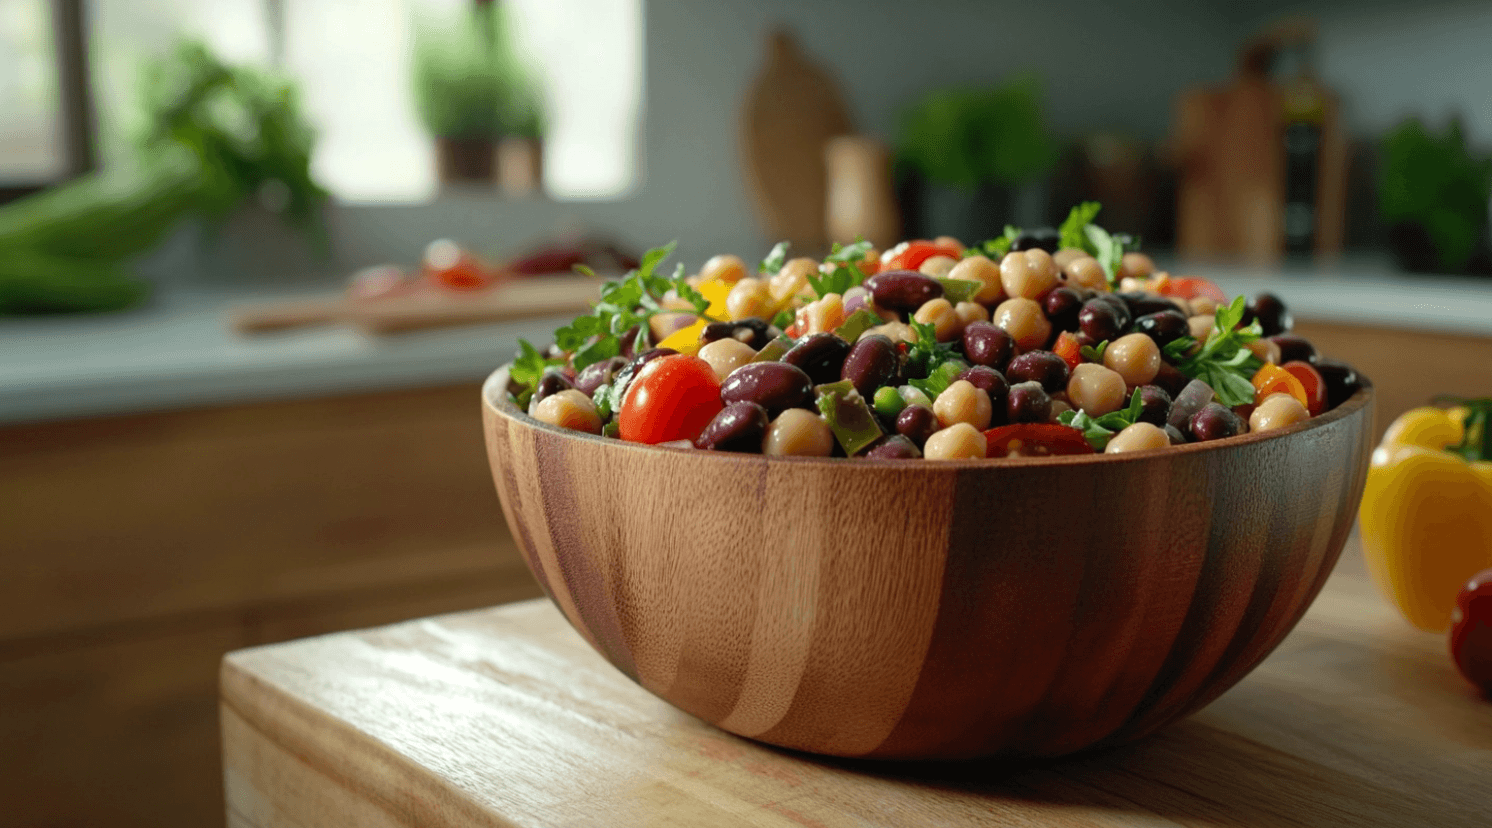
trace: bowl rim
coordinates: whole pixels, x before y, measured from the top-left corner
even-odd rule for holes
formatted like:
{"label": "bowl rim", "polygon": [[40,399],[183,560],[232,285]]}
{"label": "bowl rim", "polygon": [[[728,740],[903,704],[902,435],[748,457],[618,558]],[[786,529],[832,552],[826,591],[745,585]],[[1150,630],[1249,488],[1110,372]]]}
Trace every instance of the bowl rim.
{"label": "bowl rim", "polygon": [[[924,471],[1047,467],[1134,462],[1239,448],[1309,432],[1357,414],[1370,405],[1374,396],[1373,383],[1359,372],[1360,387],[1340,405],[1323,414],[1281,429],[1250,433],[1225,439],[1131,452],[1087,454],[929,461],[910,466]],[[901,460],[832,457],[774,456],[733,452],[716,452],[636,443],[558,427],[533,418],[507,399],[509,361],[496,369],[483,383],[481,393],[484,407],[499,415],[533,428],[573,440],[587,441],[606,445],[617,451],[667,452],[699,459],[750,460],[761,462],[814,465],[837,468],[900,468],[910,465]],[[863,463],[845,463],[851,459],[858,459]]]}

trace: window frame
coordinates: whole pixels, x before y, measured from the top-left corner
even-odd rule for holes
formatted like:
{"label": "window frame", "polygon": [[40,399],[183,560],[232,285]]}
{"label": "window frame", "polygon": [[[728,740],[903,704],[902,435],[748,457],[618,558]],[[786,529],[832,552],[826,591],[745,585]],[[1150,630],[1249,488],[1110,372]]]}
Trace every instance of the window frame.
{"label": "window frame", "polygon": [[41,181],[29,181],[0,185],[0,205],[44,190],[90,172],[97,168],[96,120],[88,78],[86,8],[83,0],[53,0],[48,5],[51,11],[53,47],[56,63],[59,123],[63,152],[63,173],[59,178]]}

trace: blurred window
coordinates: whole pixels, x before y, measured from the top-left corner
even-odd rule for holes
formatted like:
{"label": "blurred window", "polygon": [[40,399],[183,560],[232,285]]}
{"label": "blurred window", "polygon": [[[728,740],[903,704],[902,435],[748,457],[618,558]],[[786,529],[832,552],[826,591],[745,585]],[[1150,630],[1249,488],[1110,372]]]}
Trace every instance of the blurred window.
{"label": "blurred window", "polygon": [[52,18],[48,0],[0,0],[0,189],[33,187],[59,179],[68,171],[68,163],[62,137],[62,122]]}
{"label": "blurred window", "polygon": [[[318,135],[312,170],[320,182],[344,201],[421,201],[436,194],[433,141],[416,116],[411,85],[414,28],[424,16],[458,13],[468,0],[146,0],[92,0],[94,71],[107,158],[123,153],[139,65],[151,55],[160,54],[179,36],[200,37],[228,61],[279,62],[300,85],[303,106]],[[506,0],[519,46],[543,76],[548,108],[544,176],[549,195],[565,199],[619,198],[635,187],[638,169],[637,135],[642,92],[642,0]]]}

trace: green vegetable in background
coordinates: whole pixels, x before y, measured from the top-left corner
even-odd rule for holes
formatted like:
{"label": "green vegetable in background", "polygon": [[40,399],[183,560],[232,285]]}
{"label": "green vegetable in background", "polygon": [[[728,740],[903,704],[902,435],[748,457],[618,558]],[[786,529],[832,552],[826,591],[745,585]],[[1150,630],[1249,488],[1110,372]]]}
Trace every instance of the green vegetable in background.
{"label": "green vegetable in background", "polygon": [[499,3],[481,3],[467,10],[458,22],[442,26],[423,24],[416,34],[414,66],[414,95],[417,110],[427,129],[437,137],[468,139],[493,139],[509,136],[540,138],[544,128],[542,97],[537,82],[518,57],[510,41],[509,28]]}
{"label": "green vegetable in background", "polygon": [[1059,148],[1043,122],[1040,84],[1034,75],[1025,75],[997,88],[942,90],[931,94],[902,117],[897,160],[916,170],[932,182],[973,190],[983,183],[1016,184],[1035,179],[1049,171],[1057,163]]}
{"label": "green vegetable in background", "polygon": [[1379,182],[1379,206],[1382,217],[1393,233],[1421,231],[1432,249],[1433,262],[1426,263],[1446,272],[1463,272],[1471,262],[1488,220],[1489,201],[1492,197],[1492,158],[1474,156],[1468,151],[1459,120],[1453,120],[1442,134],[1432,134],[1419,119],[1407,119],[1382,140],[1382,164]]}

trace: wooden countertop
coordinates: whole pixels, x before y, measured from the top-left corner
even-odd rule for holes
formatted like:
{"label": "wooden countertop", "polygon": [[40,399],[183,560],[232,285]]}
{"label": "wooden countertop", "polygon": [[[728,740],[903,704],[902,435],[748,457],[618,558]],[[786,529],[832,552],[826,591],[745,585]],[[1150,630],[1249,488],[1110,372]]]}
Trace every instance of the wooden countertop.
{"label": "wooden countertop", "polygon": [[537,601],[246,650],[225,658],[220,681],[229,828],[281,826],[618,826],[637,825],[782,826],[1039,825],[1156,826],[1483,826],[1492,825],[1492,706],[1454,672],[1443,637],[1413,630],[1373,591],[1351,546],[1337,572],[1296,630],[1258,669],[1207,709],[1143,742],[1096,755],[1032,766],[991,762],[920,766],[829,760],[769,748],[725,734],[671,707],[635,685],[591,651],[547,602]]}

